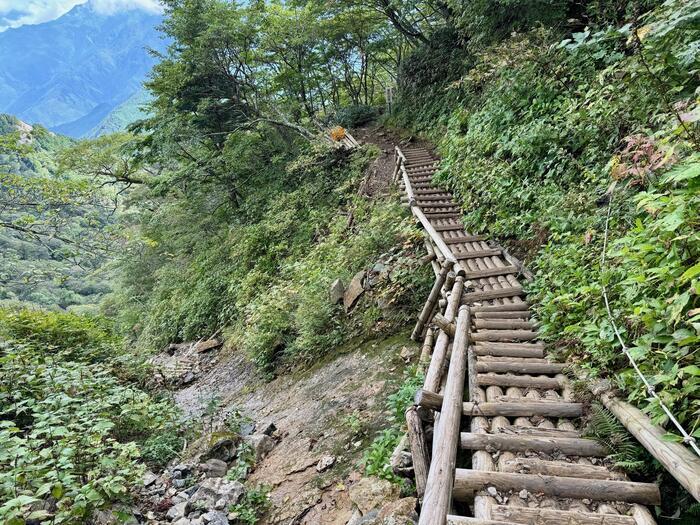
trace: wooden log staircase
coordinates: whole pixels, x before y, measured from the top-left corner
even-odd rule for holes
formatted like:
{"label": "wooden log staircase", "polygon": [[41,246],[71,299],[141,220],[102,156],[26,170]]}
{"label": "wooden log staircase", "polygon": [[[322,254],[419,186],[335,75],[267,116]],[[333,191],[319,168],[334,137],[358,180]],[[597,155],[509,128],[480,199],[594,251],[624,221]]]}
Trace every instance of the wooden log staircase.
{"label": "wooden log staircase", "polygon": [[437,279],[411,338],[423,342],[421,362],[425,365],[425,381],[406,417],[421,509],[419,525],[504,525],[508,524],[549,525],[648,525],[656,523],[647,507],[660,504],[660,492],[656,484],[632,482],[603,459],[609,452],[602,445],[581,435],[581,417],[585,407],[574,400],[563,364],[548,360],[544,344],[538,341],[537,326],[519,279],[527,274],[519,261],[481,235],[466,231],[461,220],[462,210],[449,193],[433,185],[432,178],[439,163],[427,149],[396,149],[395,180],[402,186],[411,211],[426,231],[428,251]]}

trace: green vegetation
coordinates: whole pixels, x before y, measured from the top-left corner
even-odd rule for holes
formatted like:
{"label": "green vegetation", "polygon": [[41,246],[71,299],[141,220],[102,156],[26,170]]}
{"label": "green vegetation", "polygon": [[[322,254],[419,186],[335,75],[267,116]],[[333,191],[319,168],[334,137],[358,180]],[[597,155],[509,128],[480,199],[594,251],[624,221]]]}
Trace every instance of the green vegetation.
{"label": "green vegetation", "polygon": [[[139,462],[140,450],[153,455],[153,440],[163,440],[165,435],[177,435],[178,414],[168,401],[154,398],[141,388],[139,380],[144,377],[143,365],[121,350],[106,321],[73,314],[4,309],[0,311],[0,438],[3,444],[0,455],[0,521],[9,524],[23,524],[28,519],[58,523],[83,522],[96,510],[110,502],[129,500],[131,488],[140,481],[144,469]],[[158,463],[163,464],[175,456],[171,451],[158,453]]]}

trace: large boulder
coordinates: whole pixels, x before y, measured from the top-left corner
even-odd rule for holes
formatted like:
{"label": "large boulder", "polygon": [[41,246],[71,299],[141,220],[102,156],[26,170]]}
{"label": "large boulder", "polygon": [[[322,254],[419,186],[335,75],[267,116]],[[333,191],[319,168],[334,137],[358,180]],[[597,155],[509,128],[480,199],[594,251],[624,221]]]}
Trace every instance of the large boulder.
{"label": "large boulder", "polygon": [[350,487],[349,492],[350,499],[359,510],[363,516],[373,509],[380,509],[385,505],[398,499],[400,493],[400,489],[397,485],[385,480],[374,477],[365,477]]}
{"label": "large boulder", "polygon": [[200,470],[205,472],[206,476],[210,478],[217,478],[224,477],[228,470],[228,466],[226,462],[222,460],[213,458],[208,460],[204,463],[200,465]]}
{"label": "large boulder", "polygon": [[275,442],[273,438],[265,434],[253,434],[243,438],[243,441],[249,445],[255,454],[255,459],[256,463],[260,461],[270,453],[275,446]]}
{"label": "large boulder", "polygon": [[331,285],[329,289],[329,300],[332,305],[336,305],[343,301],[345,289],[344,285],[341,279],[336,279]]}
{"label": "large boulder", "polygon": [[226,507],[237,503],[243,495],[245,490],[241,483],[220,478],[207,478],[199,485],[188,501],[189,508],[202,508],[208,510],[215,510],[218,502],[223,499],[226,503]]}
{"label": "large boulder", "polygon": [[187,501],[183,501],[185,502],[178,503],[174,505],[168,510],[165,517],[171,521],[176,521],[186,516],[187,512],[187,505],[188,505]]}
{"label": "large boulder", "polygon": [[209,511],[201,516],[203,524],[214,525],[228,525],[229,521],[226,513],[219,511]]}
{"label": "large boulder", "polygon": [[363,269],[355,275],[350,282],[346,290],[345,290],[343,302],[344,302],[345,311],[348,312],[353,308],[358,300],[364,292],[364,280],[366,273]]}

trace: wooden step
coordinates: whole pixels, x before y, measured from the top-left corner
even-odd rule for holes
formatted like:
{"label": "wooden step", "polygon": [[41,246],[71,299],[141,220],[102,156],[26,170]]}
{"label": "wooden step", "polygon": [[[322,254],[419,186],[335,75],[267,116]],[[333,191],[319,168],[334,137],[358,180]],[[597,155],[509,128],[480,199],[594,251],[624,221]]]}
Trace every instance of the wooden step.
{"label": "wooden step", "polygon": [[539,335],[537,332],[530,330],[481,330],[470,335],[470,340],[475,341],[501,342],[516,341],[528,341],[537,339]]}
{"label": "wooden step", "polygon": [[[452,195],[444,193],[440,195],[430,195],[424,196],[420,198],[416,198],[418,203],[425,202],[429,202],[443,200],[452,200]],[[402,198],[407,200],[407,196]]]}
{"label": "wooden step", "polygon": [[473,317],[477,319],[490,319],[494,320],[513,319],[527,319],[531,317],[531,312],[526,310],[521,311],[485,312],[473,312]]}
{"label": "wooden step", "polygon": [[581,499],[587,498],[598,501],[606,501],[636,503],[647,505],[659,505],[661,501],[659,489],[656,484],[611,480],[595,480],[558,476],[551,476],[456,469],[454,485],[454,498],[461,501],[471,500],[476,492],[484,490],[488,487],[494,487],[498,490],[504,491],[525,489],[529,492],[555,497]]}
{"label": "wooden step", "polygon": [[515,452],[532,452],[557,453],[587,457],[606,457],[609,453],[608,449],[591,439],[560,437],[507,435],[503,434],[488,434],[464,432],[460,434],[461,448],[469,450],[493,450]]}
{"label": "wooden step", "polygon": [[540,358],[544,356],[544,344],[540,343],[514,343],[492,342],[475,342],[474,351],[477,356],[492,356],[532,358]]}
{"label": "wooden step", "polygon": [[538,474],[569,477],[574,477],[588,479],[601,479],[624,480],[626,476],[622,473],[608,470],[605,466],[600,466],[583,463],[560,461],[552,461],[531,457],[518,457],[501,462],[499,471],[514,473]]}
{"label": "wooden step", "polygon": [[463,260],[501,255],[502,251],[497,248],[489,248],[489,249],[469,251],[459,251],[454,254],[456,259]]}
{"label": "wooden step", "polygon": [[442,225],[433,225],[434,229],[439,232],[446,231],[457,231],[464,230],[464,226],[461,224],[444,224]]}
{"label": "wooden step", "polygon": [[526,375],[487,373],[477,374],[477,384],[481,386],[493,386],[510,387],[531,388],[547,390],[558,390],[562,389],[564,385],[564,381],[557,378],[543,377],[538,377]]}
{"label": "wooden step", "polygon": [[515,362],[477,361],[477,373],[504,373],[527,374],[560,374],[566,368],[566,364],[556,363],[540,363],[536,362],[530,363],[524,361],[520,362]]}
{"label": "wooden step", "polygon": [[470,517],[466,517],[453,515],[447,515],[447,525],[517,525],[516,523],[510,522],[497,521],[488,519],[483,519]]}
{"label": "wooden step", "polygon": [[[531,417],[536,415],[546,417],[580,417],[583,413],[583,404],[559,401],[541,400],[528,400],[524,398],[520,398],[516,401],[474,402],[463,402],[463,415],[471,417],[476,416],[491,417],[495,416],[514,417]],[[441,410],[443,398],[438,394],[421,389],[416,392],[415,404],[434,410]]]}
{"label": "wooden step", "polygon": [[518,273],[518,269],[513,266],[506,266],[504,267],[487,269],[483,270],[473,271],[469,271],[465,272],[465,279],[477,279]]}
{"label": "wooden step", "polygon": [[484,319],[476,318],[473,324],[476,329],[514,330],[520,329],[525,330],[531,330],[536,327],[535,323],[529,321],[505,319]]}
{"label": "wooden step", "polygon": [[488,305],[470,306],[470,312],[475,314],[485,312],[502,312],[521,311],[525,311],[529,309],[529,303],[526,301],[521,301],[521,302],[505,304],[501,305]]}
{"label": "wooden step", "polygon": [[445,238],[444,240],[446,244],[453,244],[474,242],[483,241],[487,239],[487,235],[467,235],[465,236],[458,236],[449,238]]}
{"label": "wooden step", "polygon": [[471,292],[462,295],[461,302],[468,305],[474,302],[500,298],[517,297],[524,294],[524,292],[521,286],[513,286],[504,288],[491,290]]}
{"label": "wooden step", "polygon": [[523,525],[530,525],[534,523],[546,525],[632,525],[636,523],[633,517],[614,514],[594,513],[586,513],[574,511],[565,511],[547,508],[540,508],[518,507],[503,505],[495,505],[491,507],[492,519],[504,520]]}
{"label": "wooden step", "polygon": [[446,195],[446,196],[451,198],[451,195],[440,189],[432,189],[428,190],[422,189],[418,189],[414,191],[415,196],[416,195],[426,196],[435,195]]}
{"label": "wooden step", "polygon": [[576,430],[571,430],[556,428],[515,425],[508,425],[506,426],[500,426],[491,433],[497,434],[516,435],[533,435],[537,436],[560,437],[581,438],[581,432]]}
{"label": "wooden step", "polygon": [[[453,212],[423,212],[429,219],[454,219],[462,217],[462,212],[457,213]],[[458,260],[459,258],[457,255],[456,257]]]}
{"label": "wooden step", "polygon": [[461,212],[461,208],[455,205],[448,205],[439,203],[437,204],[432,204],[428,205],[420,206],[424,213],[435,212],[440,212],[445,213],[449,212],[453,213],[457,212]]}

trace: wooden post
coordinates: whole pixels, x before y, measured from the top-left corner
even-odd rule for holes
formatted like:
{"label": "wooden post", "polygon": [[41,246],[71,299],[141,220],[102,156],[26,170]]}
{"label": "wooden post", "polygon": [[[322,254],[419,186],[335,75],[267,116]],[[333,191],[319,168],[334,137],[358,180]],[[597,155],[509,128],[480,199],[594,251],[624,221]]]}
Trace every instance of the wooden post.
{"label": "wooden post", "polygon": [[650,419],[638,409],[608,394],[602,394],[601,399],[606,408],[612,412],[617,418],[629,431],[666,469],[696,500],[700,501],[700,458],[681,444],[664,440],[665,431],[652,423]]}
{"label": "wooden post", "polygon": [[445,393],[441,416],[438,424],[437,435],[441,441],[441,446],[436,448],[436,452],[430,467],[422,510],[419,520],[419,525],[445,525],[447,517],[451,504],[456,462],[457,449],[462,408],[464,383],[467,363],[467,351],[470,321],[468,308],[464,307],[459,310],[457,325],[457,334],[453,343],[452,354],[445,389]]}
{"label": "wooden post", "polygon": [[419,362],[419,366],[424,372],[430,362],[430,358],[432,350],[434,334],[432,328],[428,328],[421,351]]}
{"label": "wooden post", "polygon": [[451,337],[455,337],[455,323],[448,320],[441,314],[437,313],[433,318],[433,322],[443,331]]}
{"label": "wooden post", "polygon": [[[446,359],[449,340],[449,336],[444,332],[440,331],[433,352],[430,364],[424,382],[424,389],[435,393],[439,390],[442,374],[443,367]],[[448,305],[445,312],[445,316],[449,319],[453,319],[458,308],[463,287],[463,278],[457,277],[453,286],[451,295],[448,300]]]}
{"label": "wooden post", "polygon": [[422,422],[416,411],[416,407],[412,406],[405,412],[409,440],[413,462],[417,494],[419,501],[422,501],[425,492],[430,462],[429,452]]}
{"label": "wooden post", "polygon": [[440,296],[443,285],[450,270],[449,266],[445,266],[441,270],[435,281],[427,300],[424,305],[417,322],[411,335],[411,339],[417,342],[419,341],[423,333],[426,324],[430,322],[430,317]]}

